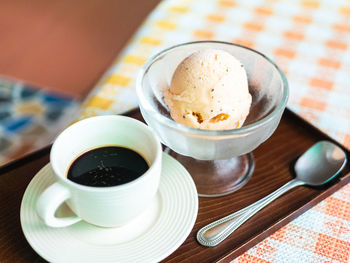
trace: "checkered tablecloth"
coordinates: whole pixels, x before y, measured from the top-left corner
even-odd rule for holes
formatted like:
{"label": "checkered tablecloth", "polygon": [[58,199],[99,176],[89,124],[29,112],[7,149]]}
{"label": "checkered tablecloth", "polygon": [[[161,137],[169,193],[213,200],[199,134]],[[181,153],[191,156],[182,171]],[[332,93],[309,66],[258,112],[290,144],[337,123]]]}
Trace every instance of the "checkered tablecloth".
{"label": "checkered tablecloth", "polygon": [[[290,85],[290,93],[289,108],[349,148],[350,146],[350,1],[346,0],[288,0],[163,0],[148,17],[128,44],[122,53],[106,73],[84,103],[81,118],[97,115],[122,113],[138,106],[135,90],[135,79],[140,68],[150,56],[169,46],[184,42],[198,40],[220,40],[234,42],[251,47],[265,54],[274,60],[286,74]],[[233,262],[350,262],[350,186],[348,185],[239,257]]]}

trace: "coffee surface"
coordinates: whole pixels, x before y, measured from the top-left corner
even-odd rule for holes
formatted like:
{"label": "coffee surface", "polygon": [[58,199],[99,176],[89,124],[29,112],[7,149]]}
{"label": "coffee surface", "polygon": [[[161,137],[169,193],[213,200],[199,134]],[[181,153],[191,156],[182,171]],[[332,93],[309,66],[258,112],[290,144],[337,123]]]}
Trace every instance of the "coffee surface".
{"label": "coffee surface", "polygon": [[121,146],[106,146],[93,149],[84,153],[74,160],[69,168],[67,175],[68,179],[76,183],[83,185],[97,187],[103,187],[114,186],[124,184],[132,181],[139,177],[146,172],[149,167],[149,165],[141,155],[135,151]]}

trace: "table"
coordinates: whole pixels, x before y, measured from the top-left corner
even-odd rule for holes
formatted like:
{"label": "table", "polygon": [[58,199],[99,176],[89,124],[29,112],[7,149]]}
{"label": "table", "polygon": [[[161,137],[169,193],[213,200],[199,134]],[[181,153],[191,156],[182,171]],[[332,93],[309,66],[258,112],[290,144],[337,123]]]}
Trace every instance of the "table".
{"label": "table", "polygon": [[[216,38],[223,39],[228,36],[236,41],[246,45],[256,47],[271,48],[279,59],[279,64],[288,71],[288,75],[299,84],[300,89],[293,96],[294,110],[299,110],[312,122],[320,122],[323,126],[327,124],[322,117],[328,102],[332,107],[338,100],[340,105],[345,105],[345,101],[332,97],[331,101],[325,101],[326,92],[342,85],[346,79],[343,74],[337,74],[340,66],[339,61],[321,59],[317,60],[317,68],[304,72],[316,74],[317,77],[294,74],[300,72],[306,64],[294,64],[306,53],[304,48],[300,54],[292,50],[269,45],[260,33],[265,29],[258,24],[263,21],[266,25],[267,33],[275,32],[284,27],[286,23],[275,24],[267,23],[269,19],[273,20],[273,8],[280,8],[286,2],[272,1],[253,1],[246,5],[244,1],[223,0],[211,5],[207,0],[201,2],[209,4],[209,8],[200,9],[199,14],[190,10],[198,9],[198,4],[193,1],[164,1],[162,6],[152,13],[147,25],[155,25],[152,30],[139,32],[135,39],[144,43],[162,48],[163,44],[173,43],[175,37],[180,41],[190,40],[186,34],[193,34],[197,39],[210,38]],[[318,234],[317,229],[315,231],[299,227],[298,222],[277,232],[237,259],[238,262],[261,261],[261,262],[285,259],[294,260],[295,252],[305,262],[311,261],[313,249],[318,248],[315,252],[319,253],[315,260],[338,260],[344,262],[349,260],[349,233],[347,224],[349,217],[348,187],[318,209],[336,213],[338,207],[343,207],[339,214],[345,221],[330,220],[326,222],[332,234],[326,233],[319,234],[323,243],[311,243],[306,240],[303,247],[290,243],[304,240],[303,237]],[[1,191],[1,205],[6,208],[1,217],[1,222],[5,222],[0,240],[1,248],[1,260],[9,258],[20,261],[42,262],[29,246],[22,235],[18,219],[18,215],[20,200],[26,186],[35,173],[48,161],[49,148],[48,148],[1,170],[1,184],[7,191]],[[348,31],[346,16],[350,14],[349,9],[342,0],[336,6],[341,14],[340,19],[344,19],[344,25],[336,23],[335,29],[337,36],[343,36],[342,41],[324,41],[334,59],[347,49]],[[297,5],[304,7],[302,15],[293,13],[293,21],[303,33],[312,33],[316,31],[308,30],[308,26],[313,26],[308,16],[317,10],[323,15],[325,10],[331,12],[332,8],[327,8],[327,2],[317,1],[298,1]],[[186,253],[195,249],[200,257],[211,255],[206,259],[216,259],[224,255],[217,253],[218,249],[206,250],[194,247],[187,240],[183,248],[173,254],[169,260],[174,262],[192,255]],[[142,64],[144,57],[132,52],[143,52],[145,49],[137,49],[138,45],[131,42],[128,49],[120,58],[130,67],[119,67],[114,70],[122,70],[124,74],[128,74],[131,67]],[[127,88],[133,82],[117,73],[111,76],[105,74],[104,79],[107,83],[101,82],[102,86],[101,90],[108,89],[113,92],[110,84]],[[236,37],[241,31],[230,30],[225,25],[225,18],[238,10],[243,10],[240,16],[233,17],[235,23],[243,23],[246,30],[243,38]],[[197,27],[198,23],[189,25],[184,22],[192,14],[201,22],[205,21],[207,30],[197,30],[193,32],[192,28],[183,35],[176,30],[176,20],[180,23],[180,28]],[[293,46],[306,36],[299,31],[284,31],[284,43]],[[94,100],[90,98],[86,103],[87,109],[85,116],[96,114],[102,105],[100,100]],[[337,76],[337,82],[319,81],[324,74],[326,67],[333,76]],[[349,137],[343,133],[345,125],[340,127],[341,130],[331,135],[340,137],[342,142],[349,146]],[[255,13],[256,19],[252,24],[242,21],[248,17],[249,10]],[[159,33],[158,37],[167,41],[162,43],[158,38],[151,38],[144,35],[154,31]],[[209,219],[204,217],[201,209],[196,227]],[[318,89],[323,90],[320,100],[315,100],[313,96]],[[305,99],[302,94],[310,83],[310,96]],[[218,13],[223,12],[226,15],[206,14],[216,8]],[[319,13],[314,20],[319,24],[322,17]],[[283,246],[276,250],[275,242],[280,242]],[[346,56],[343,62],[346,71],[348,64]],[[320,38],[326,38],[328,34],[319,34]],[[104,109],[114,111],[113,105]],[[308,110],[310,107],[317,112],[317,115]],[[306,55],[314,55],[320,49],[315,49],[313,53]],[[154,51],[149,47],[147,55]],[[135,106],[134,101],[126,107]],[[344,95],[349,94],[344,90],[340,89]],[[286,257],[282,257],[277,253],[284,253]],[[288,16],[284,13],[281,21]],[[284,11],[297,11],[292,8]],[[283,44],[279,40],[273,43]],[[188,239],[193,242],[193,235]],[[332,237],[337,234],[339,239]],[[284,242],[286,237],[290,242]],[[261,7],[265,3],[269,6]],[[211,217],[219,215],[213,213]],[[228,31],[231,35],[225,35]],[[10,180],[16,177],[18,180]],[[8,224],[12,226],[7,229]]]}

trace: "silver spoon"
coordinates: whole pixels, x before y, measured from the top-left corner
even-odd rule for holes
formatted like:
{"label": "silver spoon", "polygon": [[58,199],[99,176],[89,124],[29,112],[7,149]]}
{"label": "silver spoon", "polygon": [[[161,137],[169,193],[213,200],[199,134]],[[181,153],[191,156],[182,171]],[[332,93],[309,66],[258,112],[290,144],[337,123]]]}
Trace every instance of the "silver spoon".
{"label": "silver spoon", "polygon": [[296,162],[295,167],[296,178],[288,182],[284,185],[267,196],[248,206],[236,212],[209,224],[202,228],[197,233],[197,239],[199,243],[205,246],[212,247],[217,245],[230,235],[234,231],[257,212],[286,192],[297,186],[305,185],[314,186],[319,186],[328,182],[338,175],[345,165],[347,160],[345,152],[339,146],[327,141],[320,141],[307,150]]}

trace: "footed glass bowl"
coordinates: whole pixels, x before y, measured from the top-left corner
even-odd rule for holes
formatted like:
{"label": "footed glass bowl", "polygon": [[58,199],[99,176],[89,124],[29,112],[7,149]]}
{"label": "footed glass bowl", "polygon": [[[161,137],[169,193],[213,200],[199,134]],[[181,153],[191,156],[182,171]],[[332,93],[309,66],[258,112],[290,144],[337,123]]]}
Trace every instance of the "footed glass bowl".
{"label": "footed glass bowl", "polygon": [[[144,66],[138,76],[136,86],[140,109],[143,116],[148,125],[157,133],[163,144],[169,147],[165,150],[184,165],[193,178],[200,196],[221,196],[232,192],[240,188],[248,181],[254,170],[254,160],[252,151],[271,136],[277,127],[287,103],[289,93],[288,84],[285,76],[275,63],[262,54],[249,48],[231,43],[214,41],[202,41],[180,44],[167,49],[153,56]],[[249,88],[252,98],[252,102],[249,114],[241,128],[229,130],[201,130],[185,126],[174,121],[171,117],[168,108],[163,99],[163,93],[169,86],[174,72],[179,63],[193,52],[208,48],[225,50],[237,58],[243,65],[247,73]]]}

